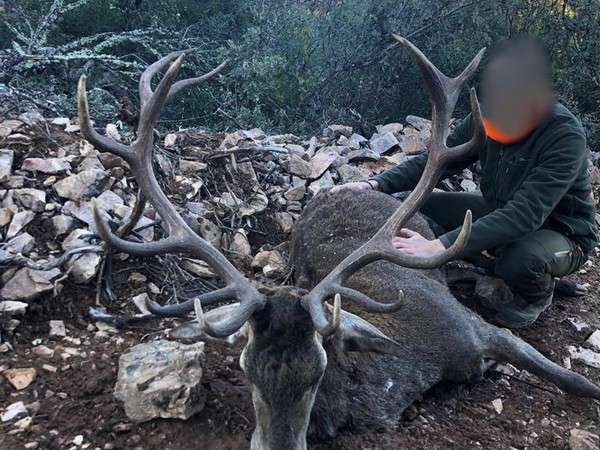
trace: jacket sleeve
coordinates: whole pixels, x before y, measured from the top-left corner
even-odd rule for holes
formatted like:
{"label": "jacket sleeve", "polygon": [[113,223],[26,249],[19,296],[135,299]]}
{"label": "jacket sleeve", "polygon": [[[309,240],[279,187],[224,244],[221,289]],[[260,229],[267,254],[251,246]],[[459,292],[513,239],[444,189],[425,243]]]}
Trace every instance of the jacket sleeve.
{"label": "jacket sleeve", "polygon": [[[382,191],[389,194],[411,190],[416,186],[427,162],[427,152],[414,157],[412,157],[395,167],[387,170],[371,178],[377,181]],[[448,146],[455,146],[467,142],[470,137],[471,125],[470,114],[457,125],[452,134],[448,139]],[[477,160],[477,152],[453,163],[447,168],[442,178],[445,178],[467,167]]]}
{"label": "jacket sleeve", "polygon": [[[586,139],[583,135],[571,132],[555,138],[536,166],[522,184],[512,199],[503,206],[482,217],[473,223],[470,240],[462,256],[471,256],[499,246],[539,229],[545,222],[558,203],[571,187],[580,173],[582,165],[587,163]],[[460,230],[456,229],[439,237],[441,241],[447,248],[455,241]]]}

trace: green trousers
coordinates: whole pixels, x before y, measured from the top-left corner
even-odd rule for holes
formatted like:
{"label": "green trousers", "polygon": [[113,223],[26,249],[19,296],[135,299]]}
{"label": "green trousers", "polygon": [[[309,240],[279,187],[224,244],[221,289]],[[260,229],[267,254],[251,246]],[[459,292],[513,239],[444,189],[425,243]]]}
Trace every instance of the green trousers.
{"label": "green trousers", "polygon": [[[548,229],[540,229],[527,235],[518,238],[498,248],[488,250],[495,255],[493,273],[504,280],[514,294],[531,304],[546,300],[551,296],[554,287],[553,278],[570,274],[579,268],[584,262],[583,254],[577,245],[561,233]],[[491,209],[480,193],[448,192],[434,192],[420,211],[446,231],[450,231],[462,225],[466,211],[471,209],[474,221],[489,213]],[[434,229],[438,236],[443,231]]]}

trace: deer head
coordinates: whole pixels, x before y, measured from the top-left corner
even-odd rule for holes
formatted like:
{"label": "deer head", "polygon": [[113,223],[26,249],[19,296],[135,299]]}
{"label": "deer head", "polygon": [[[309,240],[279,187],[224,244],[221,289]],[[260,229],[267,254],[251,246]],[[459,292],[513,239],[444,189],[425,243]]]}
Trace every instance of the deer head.
{"label": "deer head", "polygon": [[[211,78],[224,68],[224,63],[201,77],[174,82],[186,52],[175,52],[150,65],[142,74],[139,86],[140,114],[136,140],[128,146],[96,133],[89,118],[85,76],[80,79],[78,90],[79,122],[83,136],[98,149],[115,154],[127,161],[142,193],[159,213],[168,237],[151,243],[140,243],[127,240],[112,232],[95,208],[95,220],[99,234],[112,247],[119,251],[141,256],[151,256],[170,252],[192,255],[207,262],[225,283],[224,287],[177,305],[162,306],[152,301],[147,306],[150,312],[158,316],[175,317],[195,312],[196,319],[173,333],[187,338],[205,335],[221,339],[244,336],[247,340],[239,361],[251,386],[257,424],[251,442],[252,449],[306,449],[306,433],[315,396],[328,363],[328,355],[324,348],[325,341],[341,351],[360,351],[399,354],[399,346],[373,325],[357,316],[341,309],[342,299],[356,302],[372,313],[392,313],[402,307],[402,292],[390,303],[377,302],[360,292],[343,285],[344,281],[360,268],[376,260],[386,260],[405,267],[422,268],[437,267],[458,255],[468,240],[470,229],[470,213],[466,217],[462,232],[454,245],[435,258],[421,259],[404,255],[393,248],[391,241],[396,232],[426,200],[449,161],[473,150],[484,139],[476,94],[471,90],[471,105],[477,130],[469,143],[449,149],[445,144],[450,118],[462,86],[476,68],[482,56],[482,50],[457,78],[447,78],[415,47],[405,39],[394,36],[416,59],[430,93],[433,110],[432,135],[427,166],[417,187],[381,229],[365,244],[346,258],[310,292],[294,287],[278,287],[256,286],[234,267],[216,248],[193,232],[160,188],[152,168],[155,123],[163,106],[183,88],[196,85]],[[151,86],[152,77],[169,66],[155,90]],[[204,313],[202,308],[218,302],[232,302]],[[325,302],[333,298],[333,306]]]}

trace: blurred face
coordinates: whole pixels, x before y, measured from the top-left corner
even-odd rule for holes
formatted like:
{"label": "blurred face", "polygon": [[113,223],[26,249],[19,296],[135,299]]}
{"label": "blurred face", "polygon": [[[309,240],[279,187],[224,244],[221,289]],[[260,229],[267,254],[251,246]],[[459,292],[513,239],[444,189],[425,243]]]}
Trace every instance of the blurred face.
{"label": "blurred face", "polygon": [[482,93],[482,104],[487,136],[504,143],[510,143],[520,140],[541,124],[551,110],[554,100],[547,60],[540,48],[530,42],[508,43],[488,64],[483,74]]}

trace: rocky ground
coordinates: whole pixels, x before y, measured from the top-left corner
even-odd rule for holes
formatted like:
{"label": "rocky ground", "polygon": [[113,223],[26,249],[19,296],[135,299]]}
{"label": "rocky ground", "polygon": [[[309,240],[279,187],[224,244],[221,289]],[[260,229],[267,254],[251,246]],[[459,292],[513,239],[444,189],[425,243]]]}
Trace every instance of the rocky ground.
{"label": "rocky ground", "polygon": [[[156,416],[173,415],[189,419],[154,419],[137,425],[134,410],[126,410],[122,400],[134,398],[125,375],[119,375],[119,359],[140,343],[146,355],[163,342],[177,321],[169,319],[116,328],[89,317],[89,307],[115,314],[136,314],[135,301],[146,295],[165,303],[178,301],[219,286],[209,268],[200,261],[172,256],[140,259],[121,254],[107,255],[95,232],[90,210],[92,198],[112,225],[118,226],[132,214],[136,200],[136,188],[123,161],[97,151],[79,137],[78,127],[65,118],[47,119],[33,113],[0,121],[0,403],[0,449],[230,449],[247,448],[254,421],[249,391],[237,362],[240,349],[209,341],[201,348],[160,349],[159,353],[180,357],[185,370],[167,374],[158,356],[142,375],[180,384],[183,395],[169,393],[160,398],[169,405],[155,411],[145,407],[140,393],[138,411]],[[315,193],[338,182],[362,179],[423,151],[429,132],[429,122],[410,115],[406,124],[387,124],[368,140],[348,127],[331,125],[322,134],[305,140],[292,135],[269,136],[257,129],[225,134],[205,133],[189,130],[163,136],[157,143],[155,165],[161,184],[195,230],[222,250],[247,275],[271,283],[289,283],[292,277],[286,263],[288,235],[304,205]],[[439,385],[408,411],[396,430],[376,430],[366,435],[342,435],[333,443],[312,443],[318,449],[477,448],[598,449],[600,403],[572,398],[527,373],[505,365],[472,386]],[[588,285],[588,294],[579,299],[558,298],[553,308],[522,336],[550,358],[572,368],[600,384],[600,333],[598,255],[594,255],[589,264],[571,279]],[[150,241],[162,236],[159,216],[148,206],[130,239]],[[443,183],[445,189],[475,190],[477,177],[475,169]],[[110,124],[105,132],[118,139],[129,140],[129,134]],[[120,363],[133,369],[142,371],[132,357]]]}

